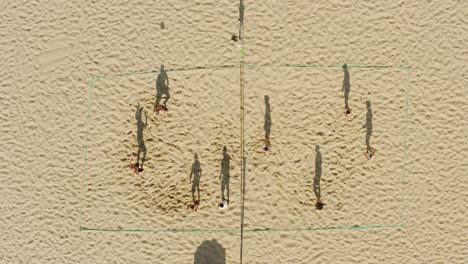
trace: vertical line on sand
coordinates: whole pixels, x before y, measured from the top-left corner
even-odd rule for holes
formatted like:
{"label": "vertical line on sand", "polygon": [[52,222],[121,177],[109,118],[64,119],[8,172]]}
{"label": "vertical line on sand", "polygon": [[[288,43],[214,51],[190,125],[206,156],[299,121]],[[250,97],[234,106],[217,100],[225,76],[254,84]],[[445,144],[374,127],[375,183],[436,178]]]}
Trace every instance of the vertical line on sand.
{"label": "vertical line on sand", "polygon": [[80,230],[84,229],[83,228],[83,213],[84,201],[85,187],[86,181],[87,159],[87,153],[89,132],[91,109],[91,104],[93,95],[94,87],[94,83],[96,79],[96,77],[95,76],[91,76],[90,84],[90,88],[88,100],[87,115],[86,113],[87,121],[87,126],[85,138],[84,155],[83,169],[82,180],[82,191],[81,195],[80,222]]}
{"label": "vertical line on sand", "polygon": [[405,127],[404,152],[404,169],[402,179],[402,194],[401,217],[400,222],[401,222],[405,225],[406,225],[405,216],[404,217],[405,209],[405,202],[404,198],[406,189],[406,180],[408,157],[408,144],[407,140],[408,134],[408,124],[410,116],[410,104],[409,100],[410,80],[410,70],[407,71],[406,90],[406,120]]}
{"label": "vertical line on sand", "polygon": [[244,7],[243,0],[240,0],[239,7],[239,38],[241,46],[239,51],[240,59],[240,115],[240,124],[241,132],[240,130],[241,150],[240,148],[241,156],[241,193],[241,228],[240,259],[240,264],[244,263],[243,262],[243,249],[244,227],[244,202],[245,180],[245,162],[244,137],[244,26],[243,22],[244,18]]}

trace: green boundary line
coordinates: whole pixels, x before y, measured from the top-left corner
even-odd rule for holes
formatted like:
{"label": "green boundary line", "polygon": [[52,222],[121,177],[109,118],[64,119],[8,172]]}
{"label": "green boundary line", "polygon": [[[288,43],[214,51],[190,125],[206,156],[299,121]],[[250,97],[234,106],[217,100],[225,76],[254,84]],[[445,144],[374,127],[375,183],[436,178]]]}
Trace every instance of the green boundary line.
{"label": "green boundary line", "polygon": [[92,98],[95,86],[94,83],[96,79],[95,77],[91,77],[90,81],[90,85],[88,101],[87,114],[86,113],[87,119],[86,140],[83,152],[84,152],[83,172],[82,177],[82,192],[81,199],[80,204],[81,202],[80,215],[80,227],[82,226],[83,222],[83,210],[84,202],[83,204],[84,198],[86,181],[87,163],[88,144],[89,130],[89,126],[91,114],[91,108]]}
{"label": "green boundary line", "polygon": [[[84,196],[86,188],[87,151],[88,145],[87,140],[84,147],[84,157],[82,181],[82,187],[80,221],[80,231],[93,231],[116,232],[167,232],[178,233],[201,232],[215,232],[240,233],[241,230],[232,229],[208,230],[182,230],[176,229],[156,230],[134,229],[136,230],[120,229],[110,229],[88,228],[83,227],[83,218]],[[248,230],[242,229],[242,232],[278,232],[301,231],[334,230],[354,230],[392,228],[404,228],[406,224],[398,224],[394,225],[359,226],[332,227],[328,228],[270,229],[252,229]],[[108,75],[97,75],[91,77],[88,101],[87,118],[87,129],[86,136],[89,136],[89,123],[91,116],[91,111],[92,99],[96,80],[118,77],[147,74],[156,74],[160,72],[156,71],[148,71],[146,72],[137,72],[124,74]],[[407,131],[409,115],[409,70],[408,72],[406,94],[406,113],[407,111],[405,139],[404,142],[405,147],[404,172],[402,177],[403,193],[405,192],[406,177],[406,167],[408,151],[407,148]],[[343,66],[292,65],[264,65],[258,66],[245,64],[244,67],[249,69],[263,67],[275,67],[308,68],[342,68]],[[410,70],[410,67],[402,66],[371,66],[347,65],[348,68],[371,69],[389,69]],[[223,65],[225,66],[207,67],[181,68],[168,70],[166,72],[188,71],[197,70],[234,68],[236,65]],[[403,206],[401,212],[401,217],[404,223],[403,214]],[[240,54],[243,58],[243,49]]]}
{"label": "green boundary line", "polygon": [[[221,65],[223,66],[203,67],[184,68],[180,68],[165,70],[165,72],[169,72],[188,71],[199,70],[216,69],[220,69],[233,68],[236,66],[234,65]],[[148,74],[157,74],[161,72],[157,71],[147,71],[145,72],[136,72],[123,74],[107,75],[96,75],[95,77],[98,79],[104,79],[118,77]]]}
{"label": "green boundary line", "polygon": [[[163,229],[159,230],[143,229],[112,229],[86,228],[82,227],[79,231],[91,231],[114,232],[143,232],[166,233],[199,233],[216,232],[235,233],[239,233],[242,231],[239,229],[211,229],[213,230],[197,229],[186,230],[180,229]],[[306,228],[275,229],[244,229],[243,232],[280,232],[303,231],[307,231],[330,230],[359,230],[372,229],[395,228],[403,228],[406,226],[403,224],[397,224],[395,225],[387,225],[365,226],[348,226],[338,227]]]}
{"label": "green boundary line", "polygon": [[[374,66],[354,65],[347,65],[347,68],[351,68],[368,69],[393,69],[408,70],[411,68],[407,66],[386,66],[384,65],[380,66],[376,65]],[[280,66],[286,67],[301,68],[343,68],[343,66],[342,65],[338,66],[330,66],[310,65],[291,65],[288,64],[284,65],[277,65]]]}
{"label": "green boundary line", "polygon": [[[254,68],[271,67],[278,67],[301,68],[343,68],[343,66],[332,66],[310,65],[291,65],[287,64],[283,65],[256,65],[250,64],[252,65],[244,64],[245,68],[250,69]],[[166,72],[191,71],[195,70],[220,69],[224,69],[235,68],[237,65],[220,65],[222,66],[203,67],[183,68],[179,68],[166,70]],[[137,72],[121,74],[109,75],[97,75],[93,77],[96,79],[105,79],[117,77],[131,76],[135,75],[152,74],[157,74],[161,72],[157,71],[145,71],[143,72]],[[353,65],[347,65],[347,68],[372,69],[391,69],[408,70],[411,68],[407,66],[375,66]],[[244,56],[242,47],[239,52],[241,57]]]}
{"label": "green boundary line", "polygon": [[[404,157],[404,169],[402,177],[402,196],[403,198],[406,192],[407,173],[408,151],[407,137],[408,135],[408,124],[410,116],[410,99],[409,95],[410,85],[410,71],[408,71],[407,74],[406,96],[406,114],[405,133],[404,146],[405,150]],[[404,214],[405,214],[404,198],[402,199],[401,214],[401,222],[406,223]]]}

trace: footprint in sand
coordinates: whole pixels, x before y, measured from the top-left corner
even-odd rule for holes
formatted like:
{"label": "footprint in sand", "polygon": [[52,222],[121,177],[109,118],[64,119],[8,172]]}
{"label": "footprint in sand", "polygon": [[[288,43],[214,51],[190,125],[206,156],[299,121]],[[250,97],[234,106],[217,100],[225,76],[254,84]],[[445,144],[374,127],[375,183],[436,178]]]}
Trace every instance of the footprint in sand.
{"label": "footprint in sand", "polygon": [[72,52],[72,47],[69,39],[65,37],[58,37],[51,40],[47,43],[47,48],[39,55],[40,67],[40,73],[48,73],[54,70],[59,66],[68,62],[68,57]]}

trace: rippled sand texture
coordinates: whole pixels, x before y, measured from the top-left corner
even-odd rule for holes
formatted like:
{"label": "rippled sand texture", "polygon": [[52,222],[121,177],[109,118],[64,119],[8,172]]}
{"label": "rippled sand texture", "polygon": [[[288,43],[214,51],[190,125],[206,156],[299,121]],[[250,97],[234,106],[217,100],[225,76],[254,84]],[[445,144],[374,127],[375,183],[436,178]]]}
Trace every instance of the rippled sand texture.
{"label": "rippled sand texture", "polygon": [[[241,215],[240,196],[239,48],[230,38],[239,31],[239,1],[138,1],[128,2],[54,0],[50,1],[2,1],[0,26],[1,150],[0,263],[239,263],[242,248],[242,263],[465,263],[468,258],[467,209],[468,131],[468,78],[466,69],[468,34],[468,5],[466,1],[294,1],[288,0],[244,1],[244,60],[250,65],[245,72],[245,142],[247,161],[244,225],[247,230],[242,240],[239,232]],[[152,73],[96,79],[91,92],[91,77],[158,71],[162,64],[168,71],[170,95],[168,116],[158,119],[151,115],[157,74]],[[147,153],[144,170],[137,178],[128,169],[128,159],[135,161],[138,149],[137,103],[148,113],[148,125],[142,131]],[[230,156],[230,187],[231,209],[221,212],[215,207],[221,196],[219,176],[224,145]],[[409,65],[412,70],[350,68],[349,104],[353,112],[349,119],[343,115],[343,63],[350,65]],[[189,177],[196,152],[202,169],[200,192],[202,203],[198,212],[187,212],[183,206],[192,199]],[[391,225],[404,224],[404,228],[262,232],[251,232],[256,229],[310,229],[349,226]],[[321,211],[314,209],[313,179],[316,174],[317,144],[321,157],[321,195],[326,207]],[[377,150],[377,158],[371,162],[365,161],[367,100],[371,101],[372,117],[371,146]],[[270,127],[272,153],[267,158],[261,153],[265,127]],[[155,232],[80,231],[80,227],[107,229],[151,229]],[[175,69],[217,66],[232,66],[215,70],[169,71]],[[265,125],[265,94],[269,97],[271,125]],[[204,229],[212,232],[156,232],[168,229]],[[310,65],[339,66],[332,68],[292,68],[283,65]],[[409,119],[406,127],[406,90],[409,96]],[[230,229],[234,232],[215,232],[221,229]],[[408,151],[405,159],[405,139]]]}
{"label": "rippled sand texture", "polygon": [[[348,118],[344,114],[344,100],[341,92],[344,76],[343,69],[273,68],[252,70],[247,73],[246,84],[251,89],[245,94],[248,104],[246,116],[248,160],[246,178],[246,225],[250,227],[279,229],[298,228],[325,228],[346,226],[389,225],[401,223],[402,198],[404,169],[404,152],[406,116],[406,97],[407,75],[405,71],[389,69],[348,69],[351,82],[349,104],[353,112]],[[372,128],[369,132],[371,147],[377,150],[378,159],[369,162],[364,155],[366,151],[367,118]],[[314,182],[320,184],[321,197],[327,210],[315,211]],[[264,137],[264,130],[269,130],[272,151],[269,156],[262,155],[263,144],[257,140]],[[372,116],[368,118],[367,101],[371,102],[370,112]],[[268,95],[268,108],[264,101]]]}
{"label": "rippled sand texture", "polygon": [[[239,91],[232,83],[238,83],[238,77],[231,69],[166,72],[169,80],[170,98],[168,102],[169,112],[163,116],[153,114],[156,91],[156,80],[160,74],[139,74],[128,76],[106,77],[95,80],[91,106],[90,128],[87,147],[85,206],[83,228],[164,230],[173,229],[189,230],[194,229],[238,229],[240,216],[239,195],[240,186]],[[231,206],[229,211],[219,211],[215,204],[221,201],[221,174],[224,147],[226,147],[230,167],[225,169],[230,176],[229,198],[238,204]],[[193,202],[191,194],[192,184],[189,180],[193,168],[194,172],[202,171],[199,182],[201,204],[198,213],[187,212],[186,205]],[[129,167],[129,162],[136,163],[139,147],[141,145],[140,164],[146,148],[146,155],[142,172],[134,176]],[[194,169],[196,153],[199,164]],[[198,200],[198,191],[193,196]]]}

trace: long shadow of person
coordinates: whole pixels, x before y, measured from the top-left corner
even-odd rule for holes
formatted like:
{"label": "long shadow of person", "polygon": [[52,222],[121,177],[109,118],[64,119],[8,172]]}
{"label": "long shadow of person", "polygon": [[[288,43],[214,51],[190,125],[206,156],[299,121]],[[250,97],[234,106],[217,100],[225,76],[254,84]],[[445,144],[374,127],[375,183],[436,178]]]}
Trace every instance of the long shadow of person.
{"label": "long shadow of person", "polygon": [[167,74],[164,68],[164,65],[161,65],[160,73],[158,75],[156,83],[156,98],[155,107],[159,106],[162,96],[164,95],[166,96],[164,101],[163,104],[165,106],[167,102],[170,98],[169,89],[169,79]]}
{"label": "long shadow of person", "polygon": [[[229,192],[230,172],[230,157],[228,153],[227,152],[227,148],[228,147],[224,146],[223,151],[223,158],[221,162],[221,168],[220,177],[219,177],[221,181],[221,192],[222,200],[226,200],[225,199],[229,201]],[[224,194],[226,190],[226,197]]]}
{"label": "long shadow of person", "polygon": [[265,139],[263,139],[261,140],[265,142],[265,146],[263,149],[264,151],[267,156],[270,150],[270,141],[271,121],[271,111],[270,107],[269,96],[267,95],[264,96],[265,102],[265,112],[264,123]]}
{"label": "long shadow of person", "polygon": [[371,103],[368,99],[366,102],[367,112],[366,118],[366,122],[363,127],[364,128],[366,128],[366,142],[367,152],[373,151],[370,145],[370,140],[372,133],[373,127],[372,123],[372,119],[373,115],[371,107]]}
{"label": "long shadow of person", "polygon": [[221,244],[215,239],[212,240],[207,240],[203,241],[201,245],[198,247],[194,257],[194,264],[226,264],[226,254],[225,250]]}
{"label": "long shadow of person", "polygon": [[345,107],[347,110],[348,108],[348,104],[350,89],[350,77],[347,64],[345,63],[343,66],[344,76],[342,90],[343,93],[344,91]]}
{"label": "long shadow of person", "polygon": [[[193,174],[193,179],[191,191],[193,202],[198,201],[200,201],[200,186],[199,188],[202,171],[200,161],[198,160],[199,158],[197,153],[194,154],[194,159],[195,159],[192,165],[191,172],[189,177],[189,181],[192,181],[192,176]],[[198,199],[195,199],[195,192],[197,192],[197,195]]]}
{"label": "long shadow of person", "polygon": [[[145,122],[143,122],[143,107],[140,107],[139,104],[138,104],[135,116],[137,123],[137,140],[138,144],[137,159],[135,166],[138,167],[138,171],[143,171],[143,165],[146,158],[147,151],[144,140],[144,135],[143,131],[147,124],[147,115],[145,110]],[[140,159],[140,154],[143,154],[142,158]],[[141,159],[141,163],[139,162]]]}
{"label": "long shadow of person", "polygon": [[315,150],[316,154],[315,163],[315,175],[313,181],[313,190],[317,200],[316,207],[319,211],[320,210],[322,209],[324,204],[321,201],[321,193],[320,184],[322,173],[322,156],[320,152],[320,148],[319,145],[316,145]]}
{"label": "long shadow of person", "polygon": [[271,127],[271,122],[272,124],[271,117],[271,111],[270,107],[269,96],[267,95],[264,96],[265,102],[265,120],[264,124],[265,138],[268,139],[269,139]]}

